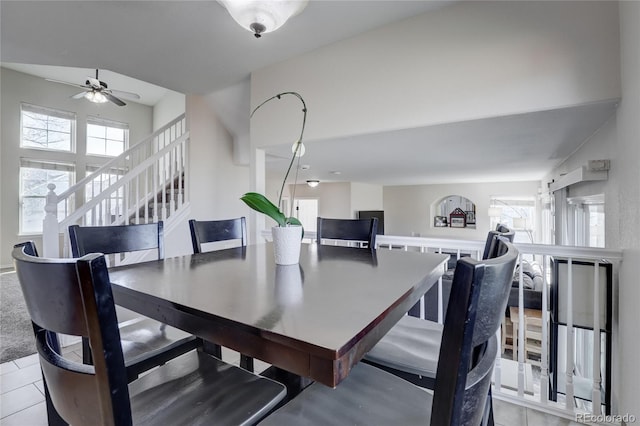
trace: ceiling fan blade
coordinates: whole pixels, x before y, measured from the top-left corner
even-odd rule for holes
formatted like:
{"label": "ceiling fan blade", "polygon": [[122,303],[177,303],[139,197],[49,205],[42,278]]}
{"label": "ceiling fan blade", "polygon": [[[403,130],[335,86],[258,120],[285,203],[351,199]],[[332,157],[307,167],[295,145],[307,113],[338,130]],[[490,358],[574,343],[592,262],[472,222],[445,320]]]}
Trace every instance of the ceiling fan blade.
{"label": "ceiling fan blade", "polygon": [[124,106],[127,104],[124,102],[110,93],[106,91],[103,91],[102,94],[108,99],[115,104],[119,106]]}
{"label": "ceiling fan blade", "polygon": [[68,85],[81,88],[91,88],[85,85],[81,85],[58,80],[50,79],[47,78],[46,81]]}
{"label": "ceiling fan blade", "polygon": [[84,97],[87,92],[85,91],[84,91],[70,97],[73,99],[80,99]]}
{"label": "ceiling fan blade", "polygon": [[141,98],[138,94],[130,92],[117,90],[113,89],[109,89],[111,93],[115,94],[116,95],[134,100],[138,100]]}

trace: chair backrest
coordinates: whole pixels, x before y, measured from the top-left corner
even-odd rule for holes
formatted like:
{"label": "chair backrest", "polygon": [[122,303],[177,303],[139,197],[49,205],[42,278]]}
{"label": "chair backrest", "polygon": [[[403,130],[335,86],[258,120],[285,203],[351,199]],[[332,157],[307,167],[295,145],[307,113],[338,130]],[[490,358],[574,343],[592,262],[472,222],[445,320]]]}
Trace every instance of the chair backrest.
{"label": "chair backrest", "polygon": [[374,249],[376,240],[378,218],[360,219],[334,219],[317,217],[317,243],[322,245],[322,239],[344,240],[353,241],[359,241],[366,242],[369,248]]}
{"label": "chair backrest", "polygon": [[222,220],[206,221],[197,221],[193,219],[189,220],[189,224],[193,249],[194,253],[202,253],[202,244],[230,240],[239,239],[242,247],[247,246],[246,220],[244,216],[239,218]]}
{"label": "chair backrest", "polygon": [[[462,258],[458,263],[455,270],[451,293],[440,347],[431,415],[431,426],[471,424],[481,424],[468,421],[480,417],[484,408],[488,391],[482,392],[483,378],[490,375],[494,359],[491,360],[491,367],[473,358],[473,332],[478,311],[479,294],[484,274],[484,265],[469,258]],[[468,377],[481,376],[479,381],[468,383]],[[478,367],[483,367],[483,371],[479,371]]]}
{"label": "chair backrest", "polygon": [[[47,259],[34,256],[35,250],[32,245],[22,244],[13,249],[14,264],[31,318],[36,336],[36,343],[42,370],[52,402],[61,417],[70,424],[93,424],[130,425],[132,421],[126,372],[114,304],[104,255],[91,254],[79,259]],[[55,333],[88,337],[94,354],[94,366],[86,365],[64,358],[61,353]]]}
{"label": "chair backrest", "polygon": [[[435,383],[431,425],[479,425],[483,416],[497,350],[497,340],[495,335],[500,323],[493,319],[504,312],[503,298],[505,305],[508,294],[508,288],[504,283],[510,283],[518,252],[508,241],[499,240],[499,255],[494,259],[481,262],[467,257],[459,260],[455,270],[443,332]],[[501,290],[505,294],[498,294]]]}
{"label": "chair backrest", "polygon": [[112,226],[103,226],[87,227],[75,225],[69,226],[69,235],[73,257],[80,257],[90,253],[114,254],[156,249],[159,260],[164,258],[163,227],[163,221],[155,223]]}
{"label": "chair backrest", "polygon": [[514,231],[502,224],[498,224],[495,231],[493,230],[489,231],[486,240],[483,254],[482,259],[488,259],[496,256],[496,251],[497,247],[496,242],[496,237],[500,236],[501,237],[506,238],[509,242],[513,242],[515,235],[515,231]]}
{"label": "chair backrest", "polygon": [[474,330],[474,346],[478,345],[496,333],[502,322],[509,296],[513,279],[513,275],[519,254],[518,250],[505,237],[498,237],[495,241],[494,257],[481,261],[485,266],[483,282],[478,303],[478,311],[482,313],[476,320],[476,330]]}

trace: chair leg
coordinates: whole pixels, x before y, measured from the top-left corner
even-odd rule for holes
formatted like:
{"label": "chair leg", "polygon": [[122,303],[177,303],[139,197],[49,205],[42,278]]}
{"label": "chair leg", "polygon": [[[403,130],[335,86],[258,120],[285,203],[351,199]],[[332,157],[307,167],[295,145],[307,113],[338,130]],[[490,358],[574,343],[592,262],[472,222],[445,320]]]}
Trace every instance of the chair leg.
{"label": "chair leg", "polygon": [[251,372],[254,372],[254,359],[251,357],[241,354],[240,363],[240,367],[245,369]]}
{"label": "chair leg", "polygon": [[212,343],[205,340],[203,340],[202,349],[204,352],[214,356],[215,357],[219,359],[222,359],[221,350],[221,346],[217,344]]}
{"label": "chair leg", "polygon": [[88,338],[84,337],[82,339],[82,350],[83,364],[88,365],[93,365],[91,349],[90,347]]}

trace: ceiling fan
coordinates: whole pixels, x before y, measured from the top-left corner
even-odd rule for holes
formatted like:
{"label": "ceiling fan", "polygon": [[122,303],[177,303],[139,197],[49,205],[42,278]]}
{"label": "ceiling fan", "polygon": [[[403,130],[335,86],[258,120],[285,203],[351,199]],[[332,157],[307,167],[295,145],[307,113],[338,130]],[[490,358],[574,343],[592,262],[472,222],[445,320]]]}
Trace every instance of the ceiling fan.
{"label": "ceiling fan", "polygon": [[64,84],[85,89],[84,91],[70,97],[76,99],[84,98],[95,103],[104,103],[110,101],[119,106],[124,106],[127,104],[115,95],[135,100],[141,99],[139,95],[134,93],[119,90],[109,89],[107,83],[99,80],[98,73],[98,69],[96,69],[95,79],[92,77],[88,77],[84,85],[51,79],[45,79],[48,81]]}

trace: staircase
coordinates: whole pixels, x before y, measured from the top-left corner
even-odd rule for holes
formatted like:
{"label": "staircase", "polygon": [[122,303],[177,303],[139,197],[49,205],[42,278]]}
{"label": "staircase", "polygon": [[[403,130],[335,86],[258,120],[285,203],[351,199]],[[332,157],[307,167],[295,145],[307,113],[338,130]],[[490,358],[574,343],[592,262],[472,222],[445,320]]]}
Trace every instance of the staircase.
{"label": "staircase", "polygon": [[[49,192],[46,199],[43,233],[43,256],[48,257],[70,257],[68,243],[68,226],[75,224],[86,226],[104,226],[156,222],[160,220],[165,221],[165,231],[169,232],[177,217],[189,206],[187,175],[186,171],[189,145],[189,134],[186,128],[186,120],[183,114],[118,156],[112,159],[97,170],[60,194],[55,194],[55,184],[48,184]],[[62,252],[60,248],[60,237],[62,233],[64,242]]]}

